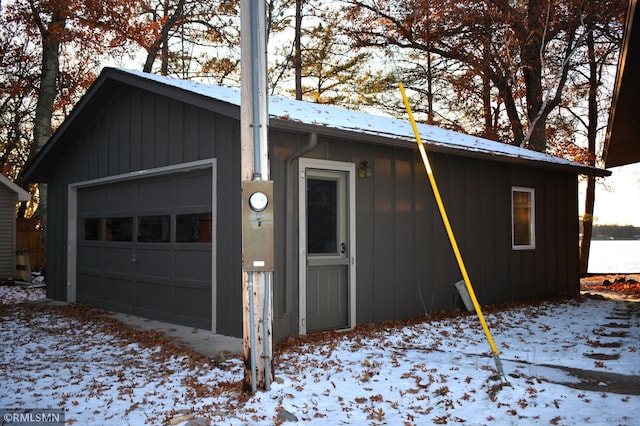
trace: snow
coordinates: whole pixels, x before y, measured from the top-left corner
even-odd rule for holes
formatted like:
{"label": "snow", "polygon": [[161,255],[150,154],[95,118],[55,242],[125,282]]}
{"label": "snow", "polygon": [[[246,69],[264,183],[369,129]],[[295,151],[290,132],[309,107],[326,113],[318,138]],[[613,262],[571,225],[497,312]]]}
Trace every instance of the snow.
{"label": "snow", "polygon": [[[389,117],[349,110],[333,106],[300,101],[270,95],[268,108],[270,117],[330,128],[395,139],[415,144],[415,136],[410,122]],[[424,124],[417,123],[421,138],[425,144],[459,150],[483,153],[492,155],[558,164],[584,168],[588,167],[562,158],[548,155],[523,148]],[[240,107],[241,97],[240,90],[217,86],[125,69],[117,69],[119,71],[215,99]]]}
{"label": "snow", "polygon": [[[18,299],[33,300],[44,296],[43,290],[0,286],[0,337],[2,344],[2,380],[0,384],[0,408],[64,408],[68,424],[135,425],[164,423],[187,411],[214,424],[272,425],[281,409],[296,415],[300,424],[385,424],[394,425],[463,423],[471,425],[490,424],[637,424],[638,387],[640,372],[640,309],[638,304],[620,301],[588,299],[558,301],[484,312],[496,343],[509,384],[497,375],[488,344],[475,315],[460,314],[376,327],[362,326],[351,332],[318,334],[283,344],[274,361],[276,380],[269,392],[258,392],[252,396],[240,393],[243,372],[241,359],[231,357],[220,363],[175,345],[157,334],[131,329],[99,310],[80,305],[56,305],[30,302],[17,304]],[[597,381],[586,388],[562,366],[582,370]],[[608,372],[634,381],[626,388],[613,381]]]}

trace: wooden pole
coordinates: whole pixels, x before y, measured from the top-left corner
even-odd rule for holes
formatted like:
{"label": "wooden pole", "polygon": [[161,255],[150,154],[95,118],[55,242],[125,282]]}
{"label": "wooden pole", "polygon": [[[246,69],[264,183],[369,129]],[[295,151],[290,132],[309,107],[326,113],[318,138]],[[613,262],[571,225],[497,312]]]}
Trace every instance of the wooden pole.
{"label": "wooden pole", "polygon": [[[264,2],[257,0],[241,0],[241,181],[237,184],[242,187],[242,181],[253,180],[269,180],[267,129],[268,125],[266,63],[266,22]],[[243,263],[242,279],[243,329],[245,370],[243,386],[243,390],[253,392],[259,389],[268,389],[273,373],[270,365],[272,356],[272,296],[268,301],[265,309],[266,284],[270,285],[272,272],[248,272]],[[246,240],[243,232],[243,247],[251,242]]]}

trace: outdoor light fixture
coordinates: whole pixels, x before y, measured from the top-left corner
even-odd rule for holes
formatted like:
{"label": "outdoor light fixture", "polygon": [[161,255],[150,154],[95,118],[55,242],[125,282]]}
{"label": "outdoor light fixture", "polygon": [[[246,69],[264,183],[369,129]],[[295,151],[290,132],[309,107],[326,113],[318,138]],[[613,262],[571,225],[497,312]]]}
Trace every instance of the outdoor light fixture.
{"label": "outdoor light fixture", "polygon": [[368,178],[372,177],[372,169],[369,165],[367,161],[362,161],[358,170],[358,174],[360,178]]}

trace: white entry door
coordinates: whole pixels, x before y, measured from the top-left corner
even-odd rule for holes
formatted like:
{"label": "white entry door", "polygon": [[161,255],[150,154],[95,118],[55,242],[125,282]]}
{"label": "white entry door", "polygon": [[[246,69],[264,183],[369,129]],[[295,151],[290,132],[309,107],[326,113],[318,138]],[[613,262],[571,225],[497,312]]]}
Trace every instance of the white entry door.
{"label": "white entry door", "polygon": [[354,203],[355,169],[354,164],[300,158],[300,329],[301,335],[309,331],[352,328],[355,324],[355,226]]}

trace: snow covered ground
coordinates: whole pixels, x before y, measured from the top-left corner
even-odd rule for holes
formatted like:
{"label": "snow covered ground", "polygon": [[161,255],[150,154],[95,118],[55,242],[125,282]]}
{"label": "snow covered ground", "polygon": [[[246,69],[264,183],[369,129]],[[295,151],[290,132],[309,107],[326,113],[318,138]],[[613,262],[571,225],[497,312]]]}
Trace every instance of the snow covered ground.
{"label": "snow covered ground", "polygon": [[64,408],[68,424],[89,425],[164,424],[190,411],[205,424],[268,425],[279,423],[275,418],[282,409],[296,416],[300,424],[406,425],[445,424],[550,424],[639,425],[640,386],[640,304],[622,301],[587,299],[484,312],[499,350],[509,386],[496,374],[494,361],[482,329],[474,315],[444,316],[421,322],[390,324],[384,327],[362,327],[347,333],[329,333],[291,342],[281,346],[274,364],[277,381],[269,391],[250,396],[241,394],[242,361],[233,357],[219,363],[176,346],[158,333],[136,331],[92,308],[78,305],[62,306],[15,302],[42,298],[42,289],[30,290],[17,287],[0,287],[0,329],[1,353],[0,408]]}

